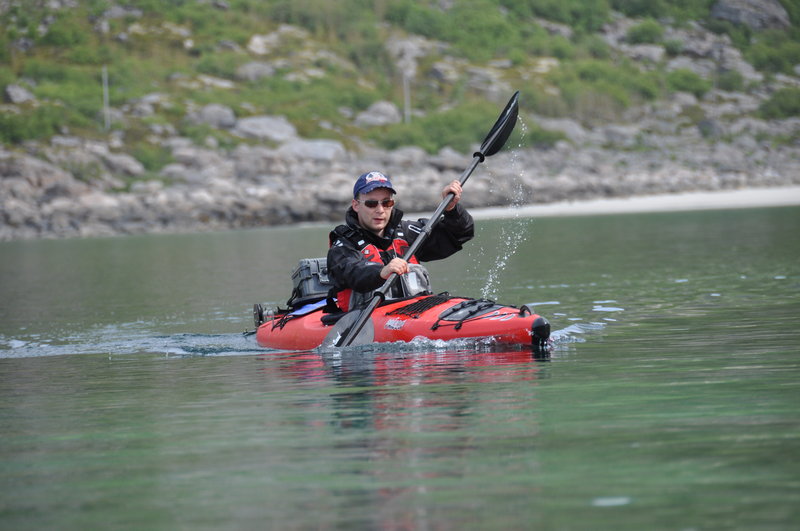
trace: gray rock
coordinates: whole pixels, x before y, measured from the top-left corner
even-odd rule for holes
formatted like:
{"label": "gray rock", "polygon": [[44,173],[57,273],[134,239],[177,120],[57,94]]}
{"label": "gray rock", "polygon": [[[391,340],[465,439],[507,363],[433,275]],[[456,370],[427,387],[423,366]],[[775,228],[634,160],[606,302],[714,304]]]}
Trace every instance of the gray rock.
{"label": "gray rock", "polygon": [[401,122],[401,113],[396,105],[387,101],[379,101],[374,103],[366,110],[358,114],[355,120],[355,124],[360,127],[369,127],[382,126]]}
{"label": "gray rock", "polygon": [[563,37],[568,40],[572,39],[573,31],[569,26],[549,21],[545,19],[537,18],[536,23],[544,29],[551,35]]}
{"label": "gray rock", "polygon": [[454,60],[442,60],[436,62],[431,66],[430,73],[432,78],[442,83],[451,85],[456,83],[460,76],[460,69]]}
{"label": "gray rock", "polygon": [[315,140],[308,140],[298,139],[289,141],[278,148],[277,153],[280,156],[285,158],[289,157],[302,160],[310,160],[329,163],[335,160],[343,158],[345,154],[345,149],[339,141],[319,139]]}
{"label": "gray rock", "polygon": [[140,18],[143,14],[141,10],[134,8],[125,7],[114,5],[101,15],[102,18],[107,19],[114,19],[131,17],[132,18]]}
{"label": "gray rock", "polygon": [[775,29],[788,29],[791,25],[787,11],[778,0],[719,0],[712,8],[711,13],[712,17],[729,21],[736,24],[745,25],[754,30]]}
{"label": "gray rock", "polygon": [[708,79],[712,78],[718,70],[717,64],[713,61],[709,59],[694,59],[687,56],[678,56],[669,61],[665,67],[667,71],[682,70],[689,70],[702,77]]}
{"label": "gray rock", "polygon": [[22,37],[13,41],[11,44],[12,49],[20,51],[25,53],[30,51],[34,48],[35,44],[33,40],[27,37]]}
{"label": "gray rock", "polygon": [[236,71],[237,78],[247,81],[256,81],[260,79],[273,76],[275,73],[275,67],[269,63],[258,61],[253,61],[240,66]]}
{"label": "gray rock", "polygon": [[277,30],[269,34],[263,35],[253,35],[250,39],[247,45],[247,49],[252,53],[258,55],[266,55],[270,53],[280,46],[292,41],[304,41],[308,40],[309,36],[308,32],[298,27],[284,24],[280,26]]}
{"label": "gray rock", "polygon": [[234,111],[229,107],[224,105],[212,103],[204,106],[198,111],[190,113],[186,118],[191,122],[197,124],[206,124],[218,129],[230,129],[236,125],[236,117]]}
{"label": "gray rock", "polygon": [[602,128],[603,133],[607,144],[611,146],[626,148],[633,148],[638,142],[638,138],[641,132],[640,128],[635,125],[625,125],[611,124]]}
{"label": "gray rock", "polygon": [[620,45],[620,49],[629,57],[637,61],[645,61],[653,63],[658,63],[662,61],[666,53],[663,46],[654,44],[640,44],[636,45]]}
{"label": "gray rock", "polygon": [[587,132],[580,124],[573,120],[569,119],[550,119],[543,117],[537,116],[536,121],[538,125],[547,130],[562,132],[569,140],[575,143],[581,143],[585,141],[587,137]]}
{"label": "gray rock", "polygon": [[697,126],[703,137],[717,139],[721,137],[726,133],[725,129],[719,121],[711,118],[706,118],[698,122]]}
{"label": "gray rock", "polygon": [[235,148],[231,154],[231,158],[233,161],[237,178],[243,180],[256,180],[275,171],[278,163],[276,151],[262,146],[250,146],[245,144],[241,144]]}
{"label": "gray rock", "polygon": [[440,171],[464,169],[470,161],[471,157],[468,157],[461,153],[460,153],[449,147],[444,147],[434,156],[429,158],[429,163]]}
{"label": "gray rock", "polygon": [[297,134],[295,127],[284,117],[280,116],[254,116],[238,120],[232,131],[235,134],[247,138],[253,138],[280,143],[296,138]]}
{"label": "gray rock", "polygon": [[408,77],[413,78],[417,74],[418,61],[431,53],[445,49],[447,47],[442,43],[432,41],[418,35],[413,35],[405,37],[391,36],[385,41],[385,46],[389,54],[393,59],[398,70],[402,72]]}
{"label": "gray rock", "polygon": [[494,101],[506,101],[509,96],[513,93],[509,84],[505,81],[504,76],[499,70],[491,68],[475,67],[469,67],[467,71],[469,87],[478,92],[486,95],[487,99]]}
{"label": "gray rock", "polygon": [[743,77],[745,81],[759,83],[763,81],[764,76],[760,73],[751,65],[745,61],[740,51],[732,46],[724,46],[717,49],[714,58],[718,64],[718,68],[723,71],[736,71]]}
{"label": "gray rock", "polygon": [[137,176],[141,175],[145,172],[145,168],[140,162],[130,155],[123,153],[115,153],[109,152],[101,155],[104,162],[112,174],[132,176]]}
{"label": "gray rock", "polygon": [[16,84],[12,84],[5,87],[5,98],[7,102],[14,104],[21,104],[27,102],[36,100],[35,96],[23,86]]}
{"label": "gray rock", "polygon": [[172,154],[178,166],[169,165],[169,175],[173,178],[181,178],[187,182],[208,184],[215,179],[232,179],[234,175],[234,163],[228,158],[213,150],[192,146],[183,146],[173,150]]}
{"label": "gray rock", "polygon": [[144,166],[137,160],[133,157],[125,153],[116,153],[109,150],[107,145],[100,143],[87,143],[86,146],[87,151],[98,157],[104,164],[112,174],[132,176],[137,176],[143,174],[145,170]]}
{"label": "gray rock", "polygon": [[388,156],[388,161],[392,166],[405,168],[422,166],[424,164],[428,156],[426,152],[421,148],[414,146],[406,146],[393,151]]}

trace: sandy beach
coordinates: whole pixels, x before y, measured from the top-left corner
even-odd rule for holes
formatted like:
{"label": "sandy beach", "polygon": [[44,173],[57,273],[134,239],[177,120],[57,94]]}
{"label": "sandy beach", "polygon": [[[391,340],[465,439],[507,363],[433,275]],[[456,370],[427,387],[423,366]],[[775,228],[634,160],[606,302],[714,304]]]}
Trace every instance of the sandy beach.
{"label": "sandy beach", "polygon": [[750,208],[800,205],[800,186],[752,189],[711,192],[697,192],[596,200],[552,203],[539,205],[528,205],[517,208],[502,207],[496,208],[470,209],[471,214],[477,219],[524,217],[539,217],[620,214],[629,213]]}

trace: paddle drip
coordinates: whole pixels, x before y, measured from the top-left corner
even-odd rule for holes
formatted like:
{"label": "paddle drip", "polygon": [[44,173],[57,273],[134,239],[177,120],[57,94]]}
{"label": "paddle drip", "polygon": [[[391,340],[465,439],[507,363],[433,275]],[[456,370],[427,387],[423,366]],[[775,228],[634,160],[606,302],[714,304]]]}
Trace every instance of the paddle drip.
{"label": "paddle drip", "polygon": [[[509,210],[513,213],[511,222],[501,227],[499,242],[501,247],[499,252],[493,254],[497,258],[488,271],[486,282],[481,291],[481,298],[497,300],[498,296],[499,278],[501,273],[506,267],[509,260],[515,253],[518,247],[525,239],[532,219],[520,217],[519,208],[527,203],[528,197],[522,181],[522,165],[516,151],[510,151],[510,158],[511,166],[513,173],[513,178],[503,180],[511,185]],[[521,140],[518,148],[522,147],[523,141],[527,132],[527,127],[522,118],[518,117],[521,127]]]}

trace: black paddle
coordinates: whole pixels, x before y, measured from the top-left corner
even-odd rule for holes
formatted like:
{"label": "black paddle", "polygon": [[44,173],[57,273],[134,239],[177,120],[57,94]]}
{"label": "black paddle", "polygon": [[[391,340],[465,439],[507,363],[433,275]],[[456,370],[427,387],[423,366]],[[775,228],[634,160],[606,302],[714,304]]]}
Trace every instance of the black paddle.
{"label": "black paddle", "polygon": [[[484,161],[486,157],[493,155],[502,148],[516,125],[518,113],[518,104],[519,90],[510,99],[499,117],[482,143],[478,152],[474,153],[472,163],[463,173],[459,182],[463,186],[478,164]],[[359,334],[377,306],[385,297],[398,277],[394,272],[375,293],[370,301],[346,333],[334,339],[333,345],[337,347],[350,346]],[[429,219],[421,232],[404,254],[403,259],[408,261],[425,241],[439,221],[446,207],[455,196],[451,191],[442,201]]]}

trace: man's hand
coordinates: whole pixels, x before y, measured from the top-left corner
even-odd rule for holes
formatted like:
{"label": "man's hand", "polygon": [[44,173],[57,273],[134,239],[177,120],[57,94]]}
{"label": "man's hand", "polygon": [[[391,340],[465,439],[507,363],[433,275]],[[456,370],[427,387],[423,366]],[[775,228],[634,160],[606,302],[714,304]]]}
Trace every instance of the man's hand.
{"label": "man's hand", "polygon": [[388,279],[393,273],[400,275],[407,273],[409,270],[408,263],[401,258],[393,258],[388,264],[384,266],[381,270],[380,276],[384,279]]}
{"label": "man's hand", "polygon": [[445,198],[449,193],[453,193],[454,197],[449,204],[445,208],[446,211],[451,211],[456,205],[459,201],[461,197],[462,193],[462,188],[459,180],[454,180],[446,186],[443,190],[442,194],[442,198]]}

